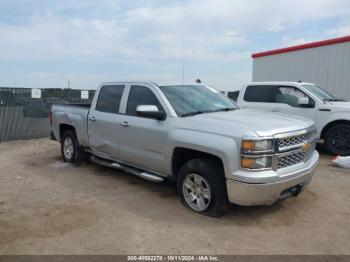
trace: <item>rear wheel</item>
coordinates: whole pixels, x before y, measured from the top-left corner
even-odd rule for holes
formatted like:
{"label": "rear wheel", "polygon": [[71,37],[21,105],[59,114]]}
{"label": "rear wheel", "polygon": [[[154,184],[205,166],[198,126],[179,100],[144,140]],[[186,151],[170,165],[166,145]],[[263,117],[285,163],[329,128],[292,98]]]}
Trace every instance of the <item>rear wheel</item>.
{"label": "rear wheel", "polygon": [[64,133],[62,137],[61,148],[61,153],[63,161],[76,164],[80,164],[84,161],[85,157],[85,153],[83,149],[80,146],[78,141],[74,130],[69,130]]}
{"label": "rear wheel", "polygon": [[344,124],[340,124],[342,125],[337,125],[331,128],[326,132],[325,139],[325,144],[327,148],[328,151],[332,154],[337,155],[346,156],[350,155],[350,125]]}
{"label": "rear wheel", "polygon": [[219,217],[224,214],[224,210],[228,203],[224,175],[220,166],[217,162],[210,159],[193,159],[184,164],[184,165],[180,170],[178,178],[178,191],[181,196],[181,200],[184,206],[185,206],[193,211],[210,216]]}

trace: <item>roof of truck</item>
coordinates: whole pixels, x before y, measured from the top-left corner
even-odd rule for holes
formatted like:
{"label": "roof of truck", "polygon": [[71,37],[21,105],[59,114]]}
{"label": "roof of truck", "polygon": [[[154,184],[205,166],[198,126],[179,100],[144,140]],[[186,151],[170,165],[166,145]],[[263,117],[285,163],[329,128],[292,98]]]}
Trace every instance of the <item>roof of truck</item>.
{"label": "roof of truck", "polygon": [[99,85],[99,86],[108,85],[128,84],[153,84],[159,86],[187,86],[191,85],[195,86],[202,85],[208,85],[204,83],[183,83],[178,83],[170,82],[172,83],[159,84],[153,81],[147,81],[137,80],[133,81],[127,80],[129,81],[116,81],[104,82]]}
{"label": "roof of truck", "polygon": [[307,82],[295,81],[261,81],[257,82],[252,82],[245,84],[248,85],[296,85],[309,84],[314,85],[314,83]]}

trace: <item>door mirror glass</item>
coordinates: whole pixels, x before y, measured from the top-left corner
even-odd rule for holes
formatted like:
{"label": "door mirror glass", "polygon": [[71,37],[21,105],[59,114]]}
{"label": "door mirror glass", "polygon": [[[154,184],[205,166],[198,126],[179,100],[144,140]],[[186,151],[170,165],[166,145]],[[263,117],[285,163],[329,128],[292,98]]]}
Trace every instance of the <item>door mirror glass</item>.
{"label": "door mirror glass", "polygon": [[165,120],[166,116],[165,112],[161,111],[159,111],[158,107],[155,105],[138,105],[136,109],[137,115],[142,117],[153,118],[159,120]]}

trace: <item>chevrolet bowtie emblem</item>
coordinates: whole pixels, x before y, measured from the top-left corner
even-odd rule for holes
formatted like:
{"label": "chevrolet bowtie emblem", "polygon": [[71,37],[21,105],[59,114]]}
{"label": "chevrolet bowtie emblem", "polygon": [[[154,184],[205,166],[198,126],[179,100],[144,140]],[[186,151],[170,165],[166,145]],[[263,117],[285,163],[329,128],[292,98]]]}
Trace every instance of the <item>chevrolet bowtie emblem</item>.
{"label": "chevrolet bowtie emblem", "polygon": [[309,150],[311,146],[310,143],[306,142],[304,142],[302,146],[302,150],[305,152]]}

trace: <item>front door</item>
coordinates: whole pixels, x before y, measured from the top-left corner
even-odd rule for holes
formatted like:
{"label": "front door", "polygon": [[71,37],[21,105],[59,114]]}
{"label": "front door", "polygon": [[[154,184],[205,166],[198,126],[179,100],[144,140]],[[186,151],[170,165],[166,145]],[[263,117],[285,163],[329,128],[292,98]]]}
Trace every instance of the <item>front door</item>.
{"label": "front door", "polygon": [[[293,86],[264,85],[263,85],[253,85],[247,87],[244,95],[242,104],[242,108],[251,108],[266,111],[273,113],[284,114],[292,116],[300,116],[315,120],[316,116],[315,103],[313,99],[303,92],[297,88]],[[309,105],[299,105],[299,98],[309,98]]]}
{"label": "front door", "polygon": [[164,156],[168,122],[166,118],[164,121],[138,116],[136,110],[137,106],[142,105],[156,105],[160,111],[164,111],[164,108],[159,101],[160,101],[155,92],[150,87],[138,85],[131,85],[129,92],[124,119],[122,126],[120,141],[120,152],[121,160],[127,163],[131,163],[140,167],[156,171],[157,172],[162,173],[164,170],[165,154]]}
{"label": "front door", "polygon": [[[285,114],[293,116],[300,116],[312,119],[314,122],[316,117],[315,103],[313,99],[297,88],[292,86],[277,86],[276,89],[275,99],[275,103],[271,110],[272,112]],[[299,104],[299,99],[304,98],[309,99],[309,104],[305,105]]]}

